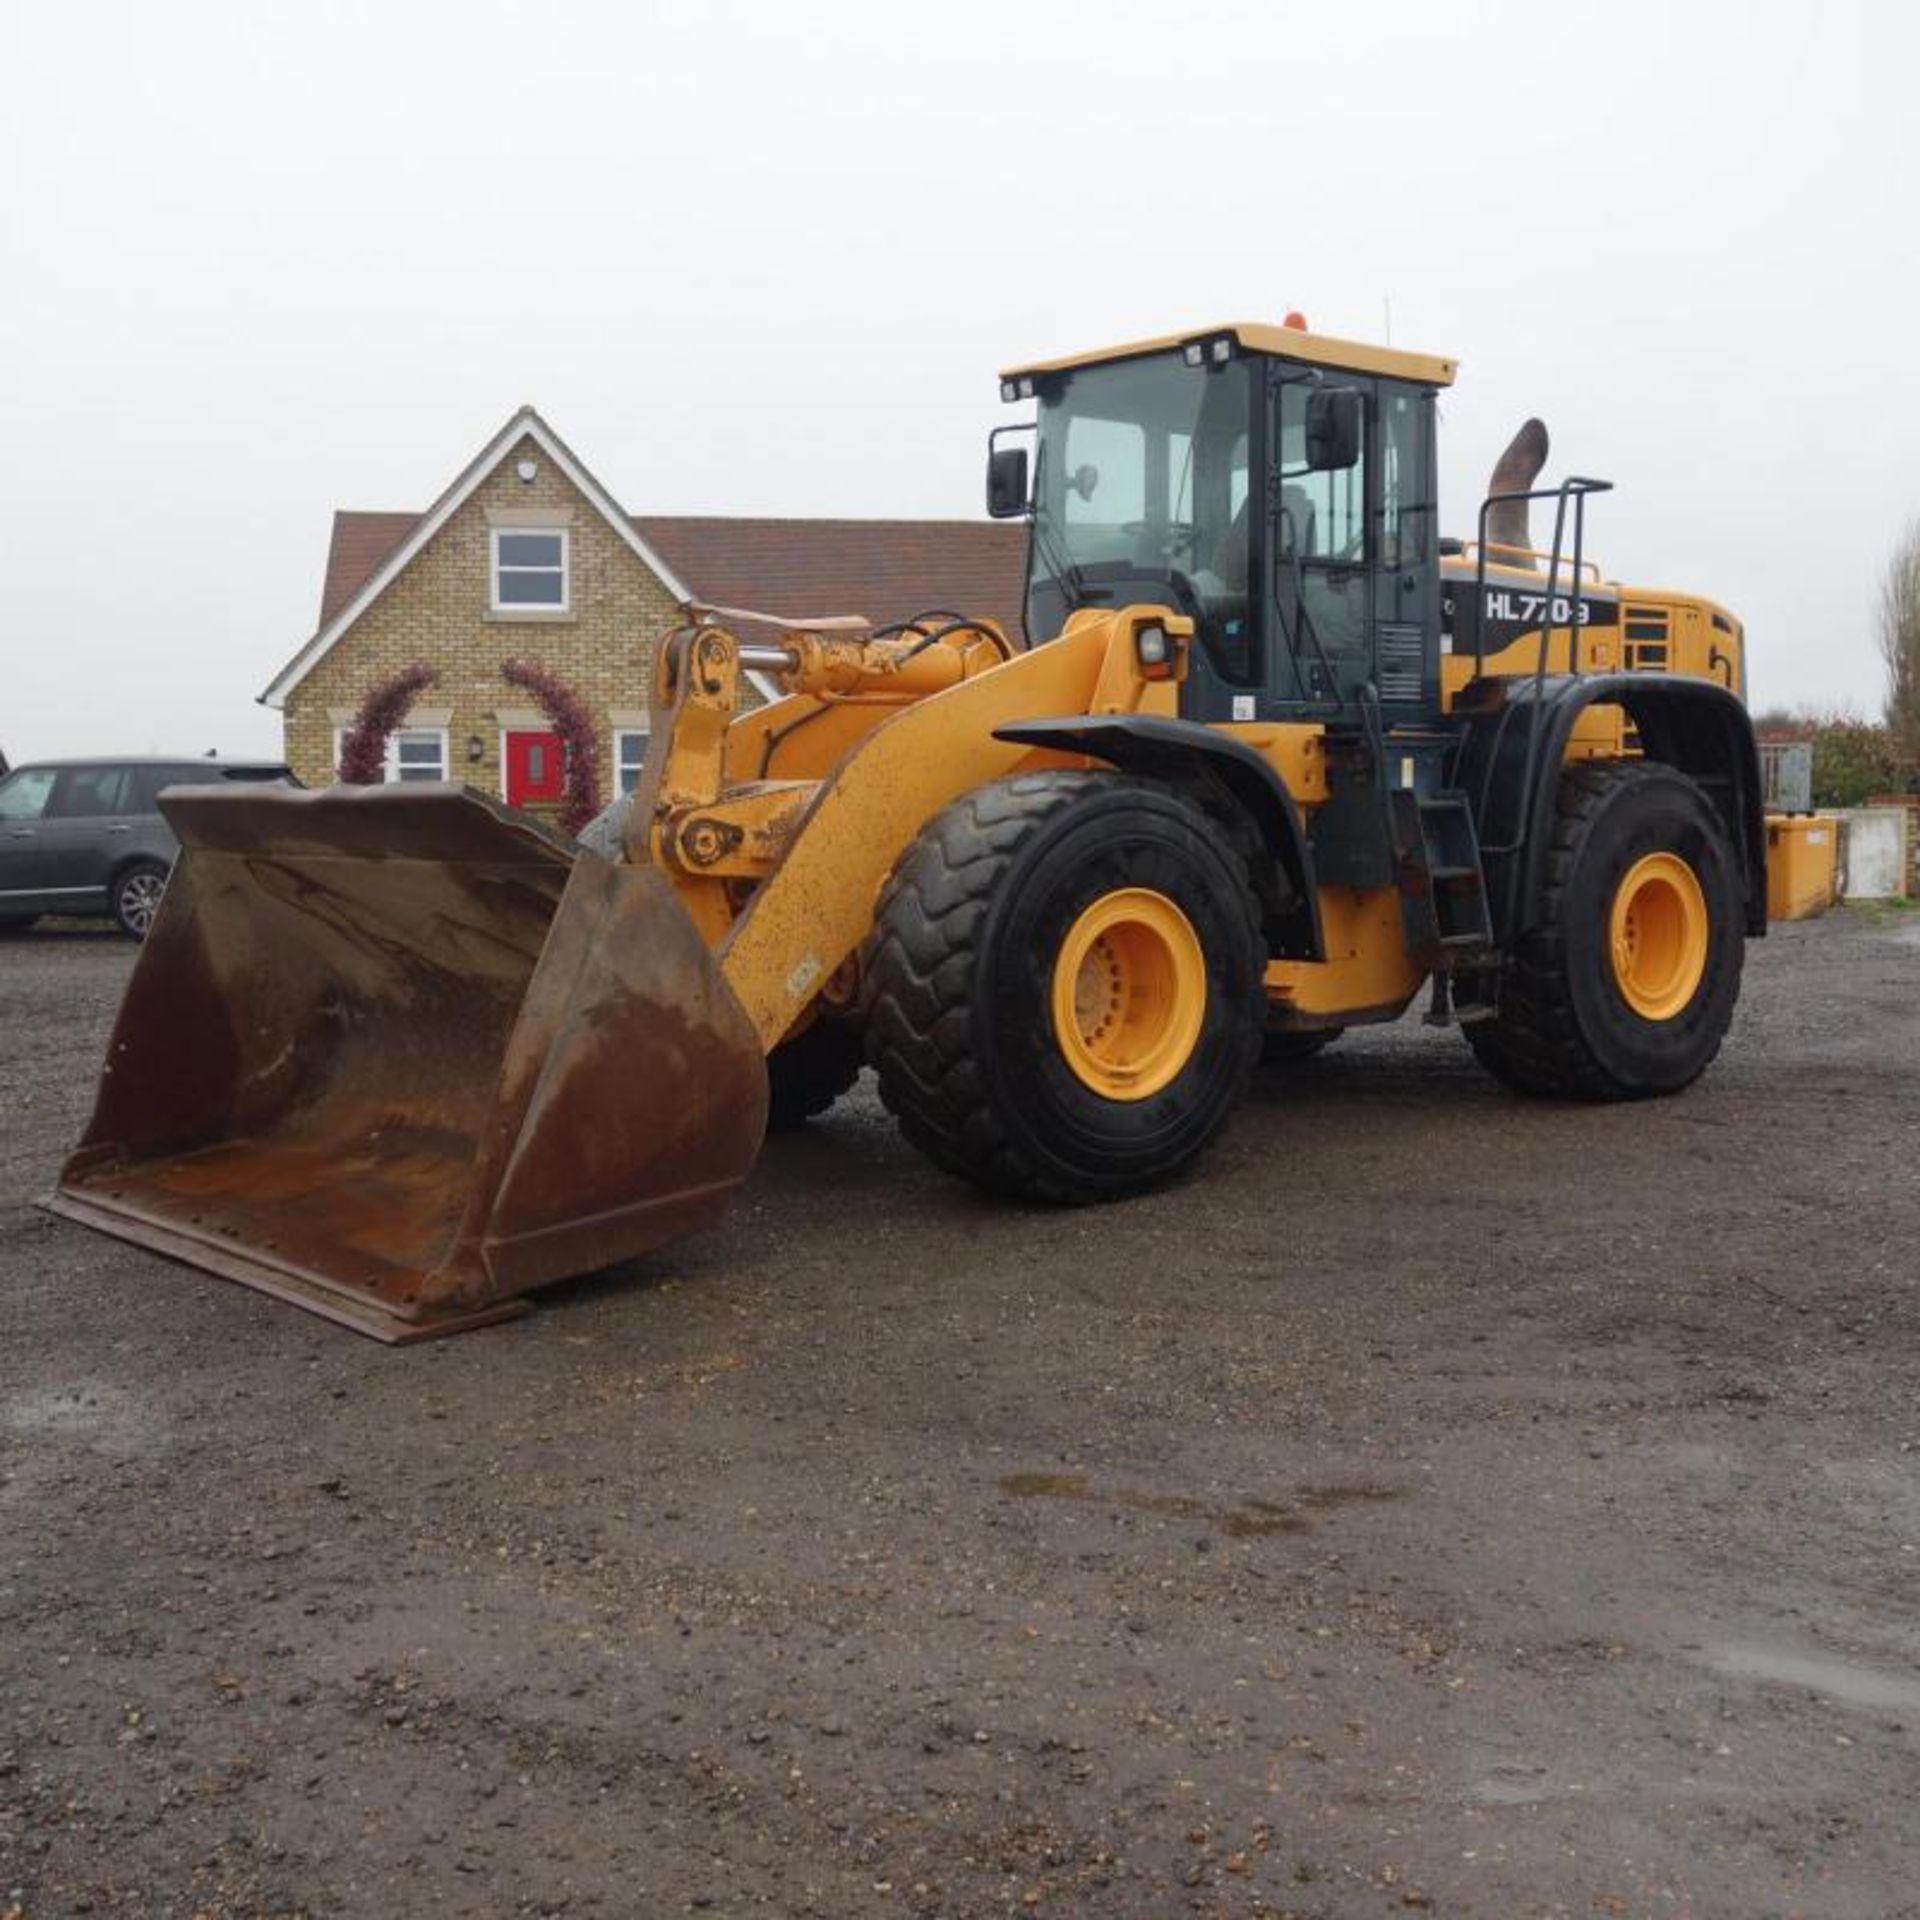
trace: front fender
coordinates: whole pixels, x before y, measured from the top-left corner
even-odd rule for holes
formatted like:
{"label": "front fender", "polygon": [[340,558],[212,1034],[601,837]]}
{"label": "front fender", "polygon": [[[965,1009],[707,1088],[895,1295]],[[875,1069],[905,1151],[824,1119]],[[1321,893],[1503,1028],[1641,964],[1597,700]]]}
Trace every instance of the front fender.
{"label": "front fender", "polygon": [[1086,755],[1128,772],[1199,790],[1201,802],[1237,811],[1251,822],[1270,861],[1270,872],[1254,875],[1273,959],[1322,960],[1325,952],[1311,852],[1296,804],[1281,774],[1248,743],[1200,723],[1153,715],[1120,714],[1025,720],[997,727],[995,738],[1024,746]]}

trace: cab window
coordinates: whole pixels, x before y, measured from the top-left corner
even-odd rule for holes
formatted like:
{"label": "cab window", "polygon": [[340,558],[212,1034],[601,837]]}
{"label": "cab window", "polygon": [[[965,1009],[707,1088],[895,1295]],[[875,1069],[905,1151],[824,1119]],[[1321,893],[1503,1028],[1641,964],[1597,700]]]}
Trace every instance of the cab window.
{"label": "cab window", "polygon": [[1310,386],[1306,381],[1289,381],[1281,390],[1278,422],[1280,501],[1276,539],[1283,557],[1297,553],[1302,562],[1359,566],[1366,559],[1366,454],[1347,470],[1314,473],[1307,465],[1305,416]]}
{"label": "cab window", "polygon": [[1145,518],[1147,434],[1140,423],[1081,414],[1071,420],[1065,440],[1065,487],[1064,518],[1068,524],[1109,527],[1117,533]]}
{"label": "cab window", "polygon": [[1432,495],[1427,444],[1429,414],[1419,395],[1381,384],[1381,515],[1382,563],[1389,567],[1408,568],[1426,560],[1432,548],[1435,505]]}

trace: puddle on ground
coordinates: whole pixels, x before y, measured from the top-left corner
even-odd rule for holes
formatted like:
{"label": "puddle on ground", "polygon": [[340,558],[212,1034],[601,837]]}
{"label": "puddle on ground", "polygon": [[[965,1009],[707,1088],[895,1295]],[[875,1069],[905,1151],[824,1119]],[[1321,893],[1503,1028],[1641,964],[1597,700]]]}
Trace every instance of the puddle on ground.
{"label": "puddle on ground", "polygon": [[1725,1673],[1806,1688],[1847,1704],[1875,1709],[1920,1709],[1920,1680],[1856,1665],[1832,1657],[1800,1655],[1762,1647],[1731,1645],[1712,1649],[1707,1656],[1711,1664]]}
{"label": "puddle on ground", "polygon": [[1312,1523],[1302,1509],[1321,1511],[1358,1502],[1387,1500],[1396,1497],[1396,1489],[1370,1484],[1304,1486],[1287,1502],[1247,1496],[1230,1508],[1219,1508],[1189,1497],[1124,1491],[1098,1492],[1083,1472],[1029,1472],[1006,1475],[998,1483],[1002,1492],[1017,1498],[1052,1498],[1094,1502],[1158,1515],[1205,1521],[1230,1538],[1251,1538],[1305,1532]]}
{"label": "puddle on ground", "polygon": [[1500,1806],[1530,1806],[1565,1797],[1567,1790],[1552,1783],[1539,1768],[1497,1768],[1474,1787],[1472,1797],[1482,1804]]}
{"label": "puddle on ground", "polygon": [[1296,1498],[1301,1504],[1318,1509],[1328,1509],[1351,1504],[1392,1500],[1398,1496],[1398,1489],[1371,1483],[1305,1485],[1297,1491]]}
{"label": "puddle on ground", "polygon": [[999,1483],[1001,1490],[1012,1496],[1022,1498],[1044,1497],[1082,1499],[1092,1497],[1086,1475],[1078,1473],[1017,1473],[1003,1477]]}

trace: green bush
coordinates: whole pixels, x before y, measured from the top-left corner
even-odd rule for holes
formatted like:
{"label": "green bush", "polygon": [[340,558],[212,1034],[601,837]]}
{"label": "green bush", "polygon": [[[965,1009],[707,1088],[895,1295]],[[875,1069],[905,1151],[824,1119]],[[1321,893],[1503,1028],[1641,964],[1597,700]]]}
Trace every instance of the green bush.
{"label": "green bush", "polygon": [[1816,808],[1842,808],[1860,806],[1872,797],[1901,791],[1905,784],[1892,736],[1886,727],[1854,719],[1832,718],[1821,721],[1813,731],[1812,801]]}

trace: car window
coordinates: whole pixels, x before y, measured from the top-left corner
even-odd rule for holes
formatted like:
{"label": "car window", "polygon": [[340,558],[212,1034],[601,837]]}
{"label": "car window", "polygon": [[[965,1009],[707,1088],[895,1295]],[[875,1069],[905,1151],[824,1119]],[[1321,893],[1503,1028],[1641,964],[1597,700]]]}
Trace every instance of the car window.
{"label": "car window", "polygon": [[21,770],[0,784],[0,820],[21,821],[38,820],[44,812],[56,778],[56,770],[47,768]]}
{"label": "car window", "polygon": [[180,783],[177,770],[168,767],[140,766],[132,770],[128,803],[128,812],[152,814],[157,812],[157,795],[168,786]]}
{"label": "car window", "polygon": [[125,767],[102,766],[65,769],[59,776],[47,811],[50,818],[91,818],[121,814],[128,811],[129,772]]}
{"label": "car window", "polygon": [[170,788],[181,786],[206,785],[214,777],[210,769],[198,763],[171,764],[136,768],[132,796],[133,810],[151,813],[158,812],[158,796]]}

